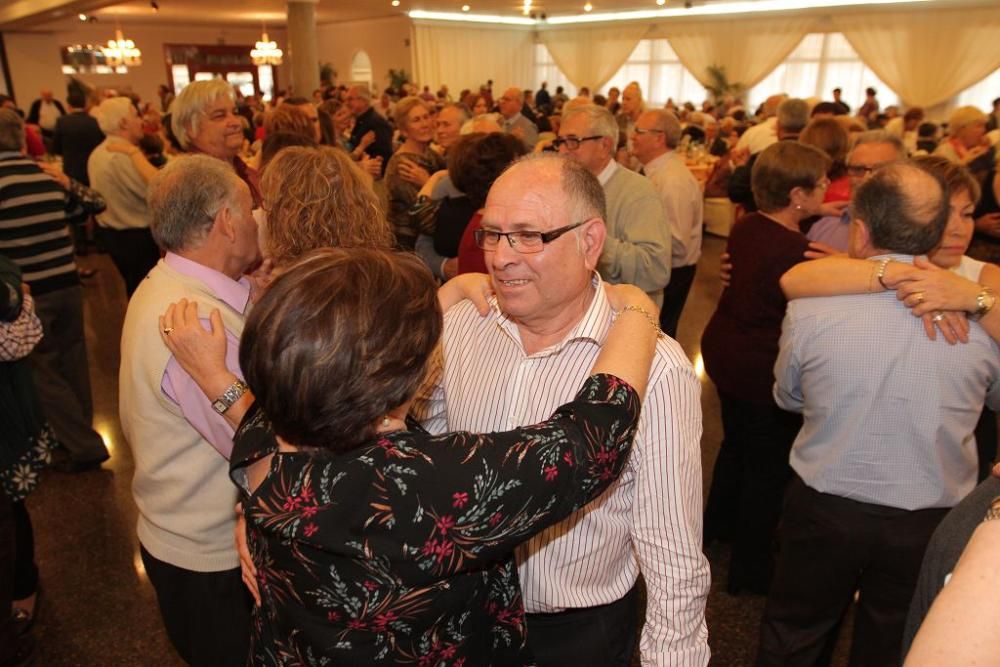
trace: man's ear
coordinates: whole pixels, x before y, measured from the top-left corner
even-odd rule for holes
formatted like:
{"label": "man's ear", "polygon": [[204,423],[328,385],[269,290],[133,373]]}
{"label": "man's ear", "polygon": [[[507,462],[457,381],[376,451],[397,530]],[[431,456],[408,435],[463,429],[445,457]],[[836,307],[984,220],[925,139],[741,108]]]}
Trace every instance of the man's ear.
{"label": "man's ear", "polygon": [[871,232],[867,224],[861,218],[853,217],[851,223],[852,228],[850,231],[853,242],[853,247],[857,253],[862,250],[873,248],[871,240]]}
{"label": "man's ear", "polygon": [[231,243],[235,242],[236,238],[236,226],[234,222],[232,210],[228,203],[220,208],[215,218],[214,225],[223,236]]}
{"label": "man's ear", "polygon": [[599,218],[595,218],[581,227],[581,245],[588,269],[595,271],[603,248],[607,233],[606,226],[603,220]]}

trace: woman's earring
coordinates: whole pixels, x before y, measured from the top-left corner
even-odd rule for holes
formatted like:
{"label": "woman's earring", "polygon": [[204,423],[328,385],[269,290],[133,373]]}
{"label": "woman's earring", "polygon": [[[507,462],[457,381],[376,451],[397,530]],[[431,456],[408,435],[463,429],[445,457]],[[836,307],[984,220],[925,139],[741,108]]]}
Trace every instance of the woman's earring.
{"label": "woman's earring", "polygon": [[391,422],[389,417],[385,416],[382,421],[382,425],[383,427],[387,427],[389,426]]}

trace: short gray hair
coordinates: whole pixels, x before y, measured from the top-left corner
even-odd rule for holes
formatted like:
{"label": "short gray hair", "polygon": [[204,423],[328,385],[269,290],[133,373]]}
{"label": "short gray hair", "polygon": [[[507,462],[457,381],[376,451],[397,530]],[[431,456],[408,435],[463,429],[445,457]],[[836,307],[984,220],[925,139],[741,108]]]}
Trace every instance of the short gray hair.
{"label": "short gray hair", "polygon": [[520,158],[510,165],[505,172],[522,163],[534,163],[543,168],[550,166],[559,170],[561,188],[570,203],[570,222],[574,223],[593,218],[599,218],[603,221],[607,220],[606,196],[603,188],[598,180],[587,168],[577,161],[560,154],[549,152],[530,153]]}
{"label": "short gray hair", "polygon": [[24,121],[16,112],[11,109],[0,109],[0,150],[9,151],[20,151],[24,143],[25,138],[24,129]]}
{"label": "short gray hair", "polygon": [[459,111],[460,119],[460,123],[464,124],[471,119],[471,112],[464,104],[451,102],[445,105],[438,111],[438,114],[449,109]]}
{"label": "short gray hair", "polygon": [[107,135],[113,134],[121,129],[121,122],[130,116],[130,110],[134,109],[131,99],[123,96],[108,98],[102,102],[97,109],[96,115],[99,126],[102,132]]}
{"label": "short gray hair", "polygon": [[778,106],[777,111],[777,124],[781,131],[798,134],[805,128],[809,121],[809,105],[804,100],[796,98],[784,99]]}
{"label": "short gray hair", "polygon": [[859,146],[867,144],[890,144],[896,151],[900,160],[906,159],[907,155],[907,150],[901,138],[891,133],[884,130],[870,130],[856,134],[848,156]]}
{"label": "short gray hair", "polygon": [[366,86],[359,85],[355,85],[348,89],[348,93],[355,91],[357,96],[365,100],[370,103],[372,99],[372,94],[370,89]]}
{"label": "short gray hair", "polygon": [[591,104],[587,104],[574,107],[564,112],[562,121],[564,125],[569,119],[579,115],[584,116],[588,121],[587,125],[590,133],[611,139],[612,143],[612,152],[618,146],[619,127],[614,117],[607,108]]}
{"label": "short gray hair", "polygon": [[[222,79],[215,79],[204,81],[197,81],[187,84],[171,105],[171,129],[182,148],[186,150],[190,148],[191,142],[190,134],[197,135],[200,122],[207,108],[220,97],[227,97],[234,101],[235,97],[231,85]],[[189,135],[188,126],[191,131]]]}
{"label": "short gray hair", "polygon": [[677,147],[680,142],[682,134],[682,130],[678,119],[675,114],[664,109],[654,109],[647,112],[655,116],[655,129],[662,131],[664,135],[667,147],[672,149]]}
{"label": "short gray hair", "polygon": [[867,226],[871,235],[871,245],[876,249],[912,255],[926,254],[938,244],[947,224],[950,210],[950,193],[947,185],[938,174],[907,161],[893,163],[877,170],[854,191],[851,202],[852,214]]}
{"label": "short gray hair", "polygon": [[178,157],[168,162],[166,166],[155,175],[149,185],[147,201],[151,215],[150,229],[156,242],[163,250],[176,252],[195,247],[202,242],[212,228],[216,216],[223,207],[234,202],[241,181],[231,166],[222,160],[205,155],[197,154]]}

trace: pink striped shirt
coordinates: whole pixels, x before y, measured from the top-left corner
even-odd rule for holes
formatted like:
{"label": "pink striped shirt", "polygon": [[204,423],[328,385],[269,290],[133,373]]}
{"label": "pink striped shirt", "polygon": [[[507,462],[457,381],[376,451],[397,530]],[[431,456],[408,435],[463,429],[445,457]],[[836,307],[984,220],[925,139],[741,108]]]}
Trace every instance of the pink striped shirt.
{"label": "pink striped shirt", "polygon": [[[641,570],[647,586],[647,614],[640,645],[643,665],[706,665],[710,657],[704,611],[711,579],[708,564],[701,550],[702,504],[700,385],[690,363],[675,340],[663,337],[658,344],[638,432],[629,463],[618,481],[598,499],[520,547],[517,554],[526,612],[551,612],[606,604],[621,599],[634,585]],[[517,325],[494,306],[494,314],[484,318],[466,301],[446,312],[442,354],[435,358],[428,381],[411,410],[433,434],[453,430],[489,432],[540,422],[573,396],[588,376],[614,316],[599,279],[595,277],[595,297],[578,326],[561,342],[530,356],[524,353]]]}

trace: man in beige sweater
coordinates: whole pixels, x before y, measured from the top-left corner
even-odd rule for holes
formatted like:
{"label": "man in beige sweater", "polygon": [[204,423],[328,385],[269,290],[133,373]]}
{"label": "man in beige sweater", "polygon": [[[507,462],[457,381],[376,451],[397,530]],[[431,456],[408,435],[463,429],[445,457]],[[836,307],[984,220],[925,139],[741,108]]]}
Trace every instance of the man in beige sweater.
{"label": "man in beige sweater", "polygon": [[160,337],[158,319],[170,304],[184,298],[197,304],[199,316],[206,321],[213,308],[219,309],[228,341],[227,366],[239,378],[238,344],[251,291],[245,273],[258,259],[259,253],[250,190],[228,164],[206,156],[189,156],[172,161],[151,181],[148,199],[153,237],[166,254],[141,283],[129,303],[122,334],[120,379],[120,419],[135,460],[133,494],[139,510],[138,535],[143,563],[155,591],[168,636],[182,658],[191,665],[245,665],[249,640],[250,601],[242,582],[233,538],[237,490],[227,477],[233,431],[222,415],[247,389],[239,380],[219,397],[206,397],[174,359]]}

